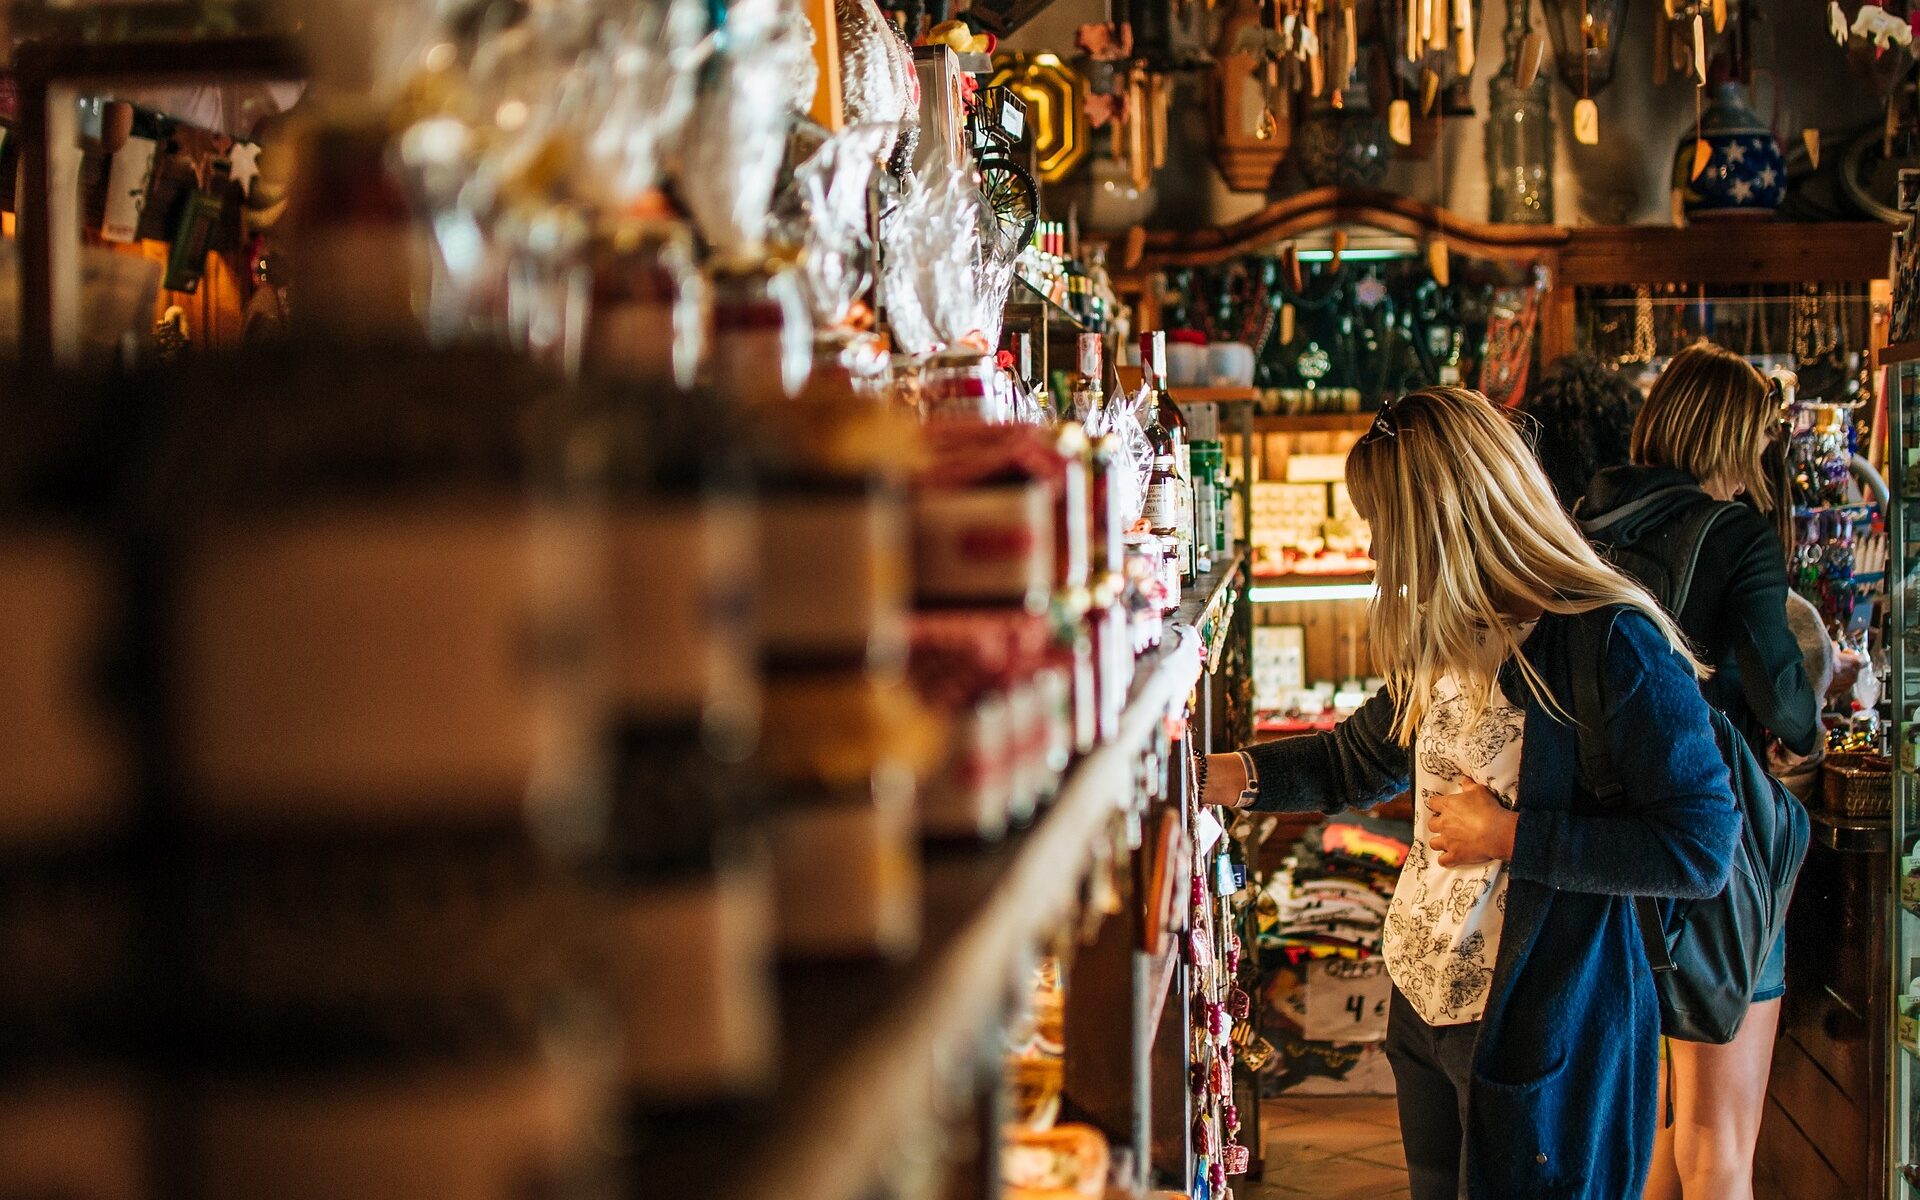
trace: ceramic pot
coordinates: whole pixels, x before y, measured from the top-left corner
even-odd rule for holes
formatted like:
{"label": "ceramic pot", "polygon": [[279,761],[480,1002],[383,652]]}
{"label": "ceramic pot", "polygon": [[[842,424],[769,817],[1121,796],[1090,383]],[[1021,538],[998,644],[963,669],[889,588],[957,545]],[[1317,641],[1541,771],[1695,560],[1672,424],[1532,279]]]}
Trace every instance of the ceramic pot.
{"label": "ceramic pot", "polygon": [[1692,133],[1683,136],[1675,151],[1675,180],[1682,193],[1684,211],[1689,220],[1735,217],[1770,217],[1786,197],[1786,168],[1781,148],[1770,127],[1751,110],[1741,84],[1729,81],[1718,84],[1713,90],[1711,103],[1701,118],[1700,133],[1711,153],[1707,164],[1697,177],[1689,180],[1695,153]]}

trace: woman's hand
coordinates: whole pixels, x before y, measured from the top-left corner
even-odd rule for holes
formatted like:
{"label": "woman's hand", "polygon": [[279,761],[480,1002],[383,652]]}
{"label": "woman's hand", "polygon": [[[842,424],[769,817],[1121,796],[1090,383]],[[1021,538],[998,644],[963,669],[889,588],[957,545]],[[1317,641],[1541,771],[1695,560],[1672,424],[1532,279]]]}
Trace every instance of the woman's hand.
{"label": "woman's hand", "polygon": [[1777,739],[1773,739],[1768,742],[1766,757],[1769,772],[1777,776],[1785,774],[1808,762],[1810,757],[1793,752]]}
{"label": "woman's hand", "polygon": [[1201,799],[1206,804],[1235,809],[1241,807],[1241,797],[1248,783],[1245,761],[1236,753],[1207,755],[1206,785]]}
{"label": "woman's hand", "polygon": [[1478,783],[1467,780],[1459,793],[1430,796],[1427,801],[1431,814],[1428,842],[1442,866],[1468,865],[1491,860],[1509,860],[1513,854],[1518,814],[1504,807],[1493,793]]}

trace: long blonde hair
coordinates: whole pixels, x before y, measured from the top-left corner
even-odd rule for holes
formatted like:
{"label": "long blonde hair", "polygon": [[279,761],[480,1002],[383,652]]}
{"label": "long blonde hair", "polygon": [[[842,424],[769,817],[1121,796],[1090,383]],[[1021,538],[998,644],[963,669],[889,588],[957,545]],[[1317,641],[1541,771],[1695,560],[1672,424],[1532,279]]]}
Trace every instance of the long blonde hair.
{"label": "long blonde hair", "polygon": [[1779,417],[1779,406],[1765,377],[1739,355],[1708,343],[1699,343],[1679,351],[1657,378],[1635,420],[1630,451],[1634,464],[1681,469],[1703,484],[1718,480],[1743,486],[1748,497],[1762,513],[1774,510],[1773,488],[1761,461],[1773,426]]}
{"label": "long blonde hair", "polygon": [[[1439,386],[1414,392],[1388,405],[1346,459],[1346,480],[1358,514],[1371,523],[1378,590],[1370,611],[1370,647],[1398,709],[1393,735],[1403,745],[1411,743],[1438,680],[1451,674],[1476,717],[1489,700],[1499,665],[1520,646],[1504,607],[1573,615],[1616,603],[1638,609],[1657,625],[1672,647],[1697,666],[1679,629],[1645,590],[1603,561],[1560,507],[1539,463],[1505,413],[1476,391]],[[1564,713],[1524,655],[1516,655],[1525,679],[1544,703]]]}

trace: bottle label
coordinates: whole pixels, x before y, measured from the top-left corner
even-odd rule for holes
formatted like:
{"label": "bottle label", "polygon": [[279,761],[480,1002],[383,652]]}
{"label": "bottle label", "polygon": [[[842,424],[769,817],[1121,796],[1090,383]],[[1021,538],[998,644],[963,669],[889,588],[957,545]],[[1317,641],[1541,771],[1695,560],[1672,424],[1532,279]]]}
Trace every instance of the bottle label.
{"label": "bottle label", "polygon": [[528,1061],[336,1079],[221,1083],[196,1094],[185,1123],[188,1160],[199,1167],[196,1192],[209,1197],[255,1195],[269,1179],[279,1200],[311,1200],[350,1195],[366,1200],[457,1200],[567,1194],[567,1183],[603,1153],[594,1149],[608,1100],[591,1072],[554,1056],[555,1062]]}
{"label": "bottle label", "polygon": [[776,656],[813,659],[828,657],[896,657],[904,652],[910,575],[907,560],[908,531],[903,508],[889,493],[775,494],[760,497],[758,612],[764,648]]}
{"label": "bottle label", "polygon": [[773,1067],[778,1016],[772,992],[773,930],[777,923],[769,865],[762,854],[700,878],[619,892],[615,900],[606,959],[616,973],[614,991],[622,1024],[626,1087],[641,1096],[685,1103],[743,1094],[764,1081]]}
{"label": "bottle label", "polygon": [[150,1140],[155,1136],[147,1109],[149,1101],[134,1078],[90,1073],[68,1077],[44,1076],[13,1082],[0,1097],[0,1129],[6,1130],[7,1196],[57,1196],[67,1200],[119,1200],[150,1195]]}
{"label": "bottle label", "polygon": [[113,154],[109,168],[101,232],[102,239],[109,242],[128,243],[136,240],[141,217],[144,211],[158,146],[153,138],[128,136],[122,148]]}
{"label": "bottle label", "polygon": [[186,778],[196,805],[250,823],[383,823],[520,813],[538,782],[571,785],[584,774],[592,708],[583,699],[594,654],[590,567],[597,547],[584,521],[503,500],[468,504],[370,505],[226,525],[196,539],[182,555],[174,630],[175,676]]}
{"label": "bottle label", "polygon": [[699,718],[719,705],[752,707],[757,688],[756,646],[750,634],[754,607],[755,541],[751,511],[744,501],[718,499],[680,503],[640,503],[617,510],[609,522],[607,554],[610,661],[615,700],[628,714],[644,719]]}
{"label": "bottle label", "polygon": [[1142,514],[1151,530],[1157,533],[1178,528],[1179,512],[1176,490],[1177,482],[1169,477],[1151,481],[1146,490]]}
{"label": "bottle label", "polygon": [[1054,581],[1055,559],[1052,496],[1046,485],[1034,482],[1001,486],[952,489],[929,488],[917,493],[913,503],[915,591],[918,598],[939,603],[1003,602],[1020,604],[1032,610],[1044,607]]}
{"label": "bottle label", "polygon": [[129,748],[117,733],[95,687],[113,588],[107,563],[83,537],[51,530],[13,530],[0,539],[0,662],[6,663],[7,686],[0,688],[0,758],[10,765],[0,776],[0,846],[91,838],[105,832],[124,815],[130,771]]}

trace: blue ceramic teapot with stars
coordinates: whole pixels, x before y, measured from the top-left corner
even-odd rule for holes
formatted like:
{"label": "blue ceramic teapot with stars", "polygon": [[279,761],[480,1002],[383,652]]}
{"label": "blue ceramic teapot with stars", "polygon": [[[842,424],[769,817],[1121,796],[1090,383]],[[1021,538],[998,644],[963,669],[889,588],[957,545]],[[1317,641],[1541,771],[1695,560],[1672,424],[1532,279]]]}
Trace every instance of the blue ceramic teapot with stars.
{"label": "blue ceramic teapot with stars", "polygon": [[1728,80],[1715,85],[1700,124],[1700,138],[1706,142],[1711,154],[1703,171],[1689,181],[1695,154],[1695,139],[1690,129],[1682,138],[1675,152],[1675,183],[1681,194],[1685,215],[1689,220],[1731,217],[1770,217],[1786,195],[1786,168],[1780,145],[1771,128],[1751,110],[1741,84]]}

